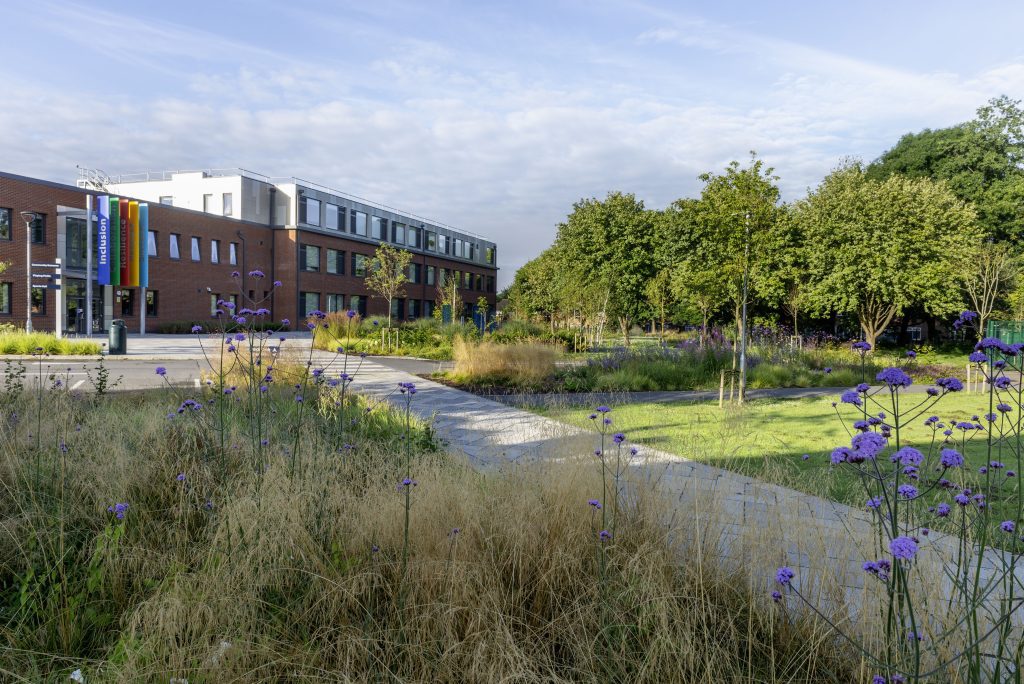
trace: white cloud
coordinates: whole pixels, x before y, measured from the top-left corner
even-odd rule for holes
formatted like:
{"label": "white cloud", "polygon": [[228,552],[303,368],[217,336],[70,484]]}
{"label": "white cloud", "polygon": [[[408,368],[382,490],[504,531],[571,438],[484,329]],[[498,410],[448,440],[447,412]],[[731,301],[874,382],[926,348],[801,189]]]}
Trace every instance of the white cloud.
{"label": "white cloud", "polygon": [[[849,153],[871,159],[908,130],[946,125],[970,117],[974,108],[996,93],[1024,91],[1024,62],[1012,61],[975,74],[913,73],[693,19],[658,14],[658,27],[639,34],[625,52],[583,44],[575,46],[582,55],[601,54],[601,68],[576,68],[570,78],[544,66],[522,65],[422,40],[403,39],[398,47],[367,62],[311,64],[230,40],[212,48],[213,62],[172,69],[187,81],[157,96],[147,91],[111,93],[100,107],[88,87],[73,91],[36,82],[0,65],[8,96],[0,114],[0,131],[17,133],[5,136],[4,170],[66,181],[73,179],[75,163],[116,171],[238,166],[268,174],[300,176],[477,232],[499,243],[503,285],[517,266],[550,244],[556,227],[577,199],[616,190],[632,191],[656,208],[700,190],[696,176],[756,150],[780,173],[786,197],[795,198]],[[646,52],[675,45],[721,57],[726,52],[756,63],[740,87],[707,73],[701,82],[682,76],[677,64]],[[159,42],[160,69],[216,37],[139,22],[140,40]],[[609,82],[605,68],[637,71],[637,79]],[[63,37],[85,41],[88,29],[64,29]],[[540,56],[552,57],[543,43],[536,44]]]}

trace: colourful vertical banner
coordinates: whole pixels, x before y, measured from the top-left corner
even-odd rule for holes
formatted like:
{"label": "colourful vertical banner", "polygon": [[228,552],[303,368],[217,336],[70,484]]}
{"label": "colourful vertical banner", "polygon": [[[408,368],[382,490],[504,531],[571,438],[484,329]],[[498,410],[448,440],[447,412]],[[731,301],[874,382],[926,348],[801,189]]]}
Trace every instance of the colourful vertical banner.
{"label": "colourful vertical banner", "polygon": [[140,237],[139,250],[139,286],[144,288],[148,286],[148,264],[149,228],[148,203],[141,203],[139,206],[139,233]]}
{"label": "colourful vertical banner", "polygon": [[139,202],[135,201],[129,201],[129,229],[130,233],[129,272],[129,285],[135,287],[139,286],[140,233],[139,214]]}
{"label": "colourful vertical banner", "polygon": [[98,196],[97,201],[97,251],[98,255],[97,272],[97,284],[102,285],[110,285],[110,275],[109,245],[110,237],[110,202],[108,196]]}
{"label": "colourful vertical banner", "polygon": [[125,199],[119,199],[120,239],[120,284],[123,286],[130,286],[130,238],[129,200]]}
{"label": "colourful vertical banner", "polygon": [[120,275],[120,257],[121,253],[120,246],[121,242],[120,217],[120,203],[119,199],[115,197],[111,197],[109,201],[110,213],[110,235],[109,250],[110,272],[110,284],[116,286],[121,284]]}

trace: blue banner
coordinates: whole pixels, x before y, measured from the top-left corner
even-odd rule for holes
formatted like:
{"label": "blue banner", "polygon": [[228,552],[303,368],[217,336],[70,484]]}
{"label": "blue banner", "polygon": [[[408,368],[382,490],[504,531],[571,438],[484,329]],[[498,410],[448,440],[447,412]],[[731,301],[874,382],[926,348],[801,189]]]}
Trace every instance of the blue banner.
{"label": "blue banner", "polygon": [[148,203],[140,203],[138,208],[139,214],[139,228],[138,232],[139,238],[138,250],[139,260],[138,270],[139,278],[139,286],[143,288],[148,287],[148,250],[149,240]]}
{"label": "blue banner", "polygon": [[97,281],[98,285],[111,285],[111,274],[109,254],[110,226],[110,209],[108,196],[101,196],[97,198],[98,222],[97,245],[98,250]]}

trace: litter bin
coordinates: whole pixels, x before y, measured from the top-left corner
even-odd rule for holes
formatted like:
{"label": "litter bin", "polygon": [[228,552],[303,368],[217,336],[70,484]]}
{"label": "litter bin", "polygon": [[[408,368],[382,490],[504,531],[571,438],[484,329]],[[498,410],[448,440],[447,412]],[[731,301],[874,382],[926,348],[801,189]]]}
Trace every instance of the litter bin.
{"label": "litter bin", "polygon": [[125,322],[121,319],[116,319],[111,322],[109,333],[108,355],[125,355],[127,346],[127,330]]}

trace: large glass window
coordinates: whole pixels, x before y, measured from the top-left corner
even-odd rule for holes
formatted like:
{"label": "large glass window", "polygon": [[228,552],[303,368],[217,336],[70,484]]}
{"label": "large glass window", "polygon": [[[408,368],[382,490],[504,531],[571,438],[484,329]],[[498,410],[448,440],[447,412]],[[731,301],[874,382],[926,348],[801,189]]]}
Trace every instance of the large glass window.
{"label": "large glass window", "polygon": [[397,244],[406,244],[406,225],[401,223],[394,222],[392,232],[392,241]]}
{"label": "large glass window", "polygon": [[87,237],[86,220],[78,218],[66,218],[66,258],[68,268],[87,268]]}
{"label": "large glass window", "polygon": [[0,283],[0,314],[11,314],[11,296],[12,284],[9,282]]}
{"label": "large glass window", "polygon": [[351,211],[351,232],[360,236],[367,236],[367,213],[356,211]]}
{"label": "large glass window", "polygon": [[422,313],[421,306],[421,300],[415,299],[408,299],[408,318],[415,319],[421,317]]}
{"label": "large glass window", "polygon": [[366,261],[367,257],[364,254],[352,253],[352,275],[359,277],[365,277],[366,273]]}
{"label": "large glass window", "polygon": [[411,284],[416,284],[420,283],[420,278],[422,266],[421,264],[410,264],[408,268],[408,279]]}
{"label": "large glass window", "polygon": [[12,240],[11,221],[11,208],[0,208],[0,239],[7,240]]}
{"label": "large glass window", "polygon": [[366,296],[352,295],[350,297],[349,308],[357,312],[361,316],[365,318],[367,314],[367,300]]}
{"label": "large glass window", "polygon": [[158,314],[158,291],[146,289],[146,316],[156,317]]}
{"label": "large glass window", "polygon": [[339,213],[342,209],[338,206],[330,203],[326,203],[325,222],[325,228],[332,230],[339,230],[340,226]]}
{"label": "large glass window", "polygon": [[432,251],[437,251],[437,236],[435,232],[431,231],[426,231],[426,235],[425,246],[427,250]]}
{"label": "large glass window", "polygon": [[327,307],[326,311],[330,313],[342,311],[344,310],[344,295],[340,294],[327,294]]}
{"label": "large glass window", "polygon": [[438,252],[444,254],[448,254],[448,236],[442,234],[437,235],[438,244]]}
{"label": "large glass window", "polygon": [[485,251],[485,260],[487,264],[493,265],[495,262],[495,249],[492,247],[487,247]]}
{"label": "large glass window", "polygon": [[495,290],[495,280],[494,276],[487,276],[486,280],[487,284],[486,288],[488,293],[493,293]]}
{"label": "large glass window", "polygon": [[229,245],[229,265],[238,265],[238,254],[237,249],[238,243],[232,242]]}
{"label": "large glass window", "polygon": [[213,194],[203,194],[203,212],[209,213],[212,209]]}
{"label": "large glass window", "polygon": [[32,288],[31,295],[31,310],[34,315],[36,314],[45,315],[46,311],[46,290],[39,288]]}
{"label": "large glass window", "polygon": [[46,214],[35,213],[30,225],[32,243],[37,244],[46,244]]}
{"label": "large glass window", "polygon": [[225,216],[231,216],[233,213],[233,193],[222,193],[222,214]]}
{"label": "large glass window", "polygon": [[147,230],[147,257],[152,258],[158,257],[158,231]]}
{"label": "large glass window", "polygon": [[120,303],[121,316],[134,316],[134,290],[126,289],[117,290],[117,299]]}
{"label": "large glass window", "polygon": [[210,312],[211,316],[217,316],[220,310],[218,304],[220,297],[219,293],[210,293],[209,297],[210,299]]}
{"label": "large glass window", "polygon": [[219,264],[219,240],[210,239],[210,259],[211,263],[215,264]]}
{"label": "large glass window", "polygon": [[201,261],[201,253],[200,238],[193,236],[191,239],[191,260],[197,262]]}
{"label": "large glass window", "polygon": [[426,285],[435,285],[435,267],[430,265],[426,266]]}
{"label": "large glass window", "polygon": [[304,216],[300,216],[300,221],[304,222],[312,226],[321,226],[321,218],[320,214],[321,206],[320,200],[310,197],[306,197],[302,205],[304,209]]}
{"label": "large glass window", "polygon": [[421,247],[420,241],[420,237],[421,233],[419,228],[410,226],[408,229],[407,242],[410,247],[417,248]]}
{"label": "large glass window", "polygon": [[301,316],[304,318],[308,316],[314,311],[320,310],[320,293],[316,292],[301,292],[300,294]]}
{"label": "large glass window", "polygon": [[300,249],[300,270],[311,272],[319,272],[320,268],[320,247],[312,245],[302,245]]}
{"label": "large glass window", "polygon": [[387,236],[387,220],[373,215],[370,220],[370,224],[371,228],[370,237],[379,240],[386,240]]}
{"label": "large glass window", "polygon": [[327,263],[326,268],[328,274],[344,274],[344,252],[337,250],[328,248],[326,252],[326,259]]}
{"label": "large glass window", "polygon": [[180,235],[171,233],[169,237],[169,258],[175,260],[180,259]]}
{"label": "large glass window", "polygon": [[454,248],[453,255],[459,257],[463,256],[462,252],[463,248],[463,242],[460,238],[455,238],[453,242],[454,242]]}

